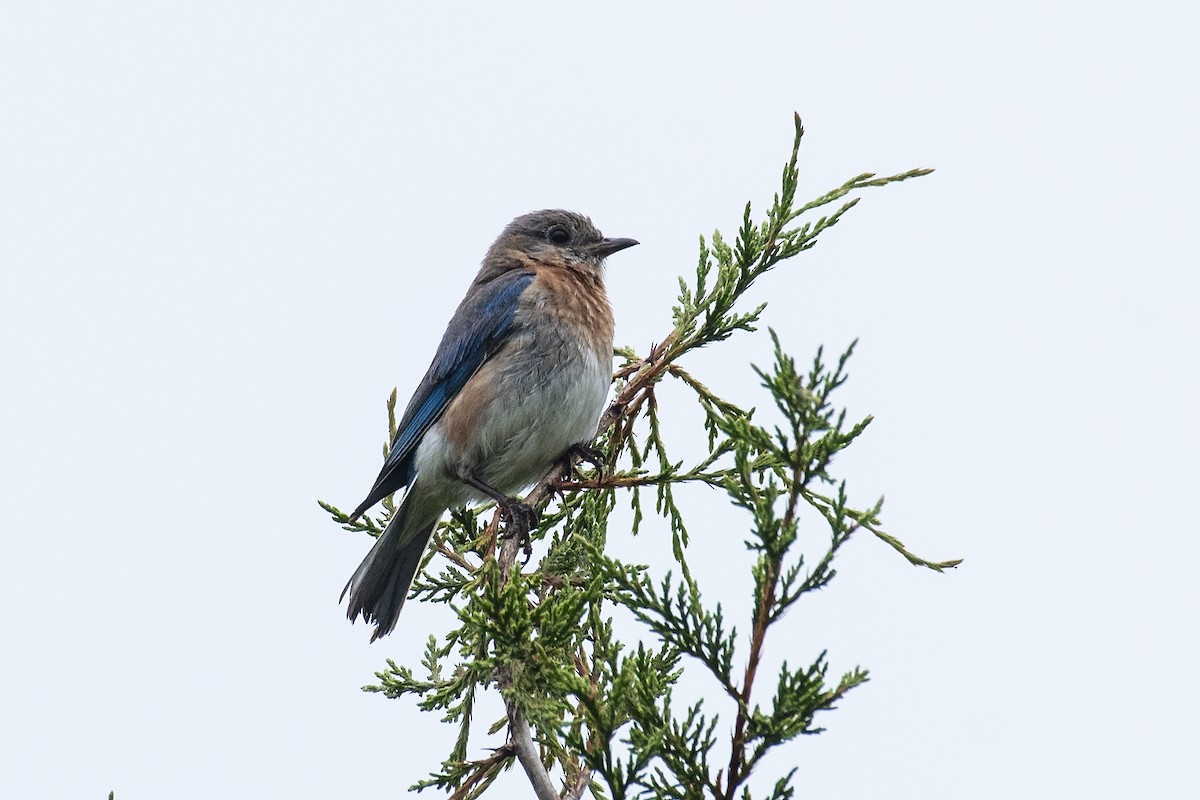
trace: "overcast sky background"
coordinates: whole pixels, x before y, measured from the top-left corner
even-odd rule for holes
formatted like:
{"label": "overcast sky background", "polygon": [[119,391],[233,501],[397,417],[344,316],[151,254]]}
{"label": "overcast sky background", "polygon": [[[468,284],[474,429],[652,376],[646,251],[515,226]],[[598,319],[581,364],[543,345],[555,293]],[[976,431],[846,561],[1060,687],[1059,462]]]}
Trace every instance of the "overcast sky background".
{"label": "overcast sky background", "polygon": [[[862,203],[810,251],[766,278],[754,297],[771,301],[765,319],[799,358],[861,338],[843,401],[878,420],[836,467],[862,504],[886,492],[886,526],[925,557],[967,559],[952,575],[914,570],[879,541],[861,535],[845,549],[834,585],[792,614],[768,656],[798,660],[828,647],[835,672],[862,663],[874,678],[819,721],[829,729],[776,755],[764,776],[796,766],[803,796],[918,798],[1181,797],[1195,791],[1200,705],[1196,517],[1200,341],[1196,240],[1198,13],[1195,3],[769,3],[441,4],[209,2],[201,4],[10,2],[0,14],[0,495],[0,627],[3,631],[0,794],[13,797],[138,799],[396,797],[444,758],[454,733],[412,707],[358,691],[389,658],[410,662],[445,618],[421,603],[407,608],[396,635],[370,646],[366,627],[348,625],[336,596],[369,545],[325,519],[316,499],[354,506],[376,475],[388,391],[412,391],[485,248],[512,216],[545,206],[583,210],[606,234],[642,240],[608,265],[619,342],[643,349],[668,332],[677,276],[694,270],[698,234],[734,229],[749,198],[760,211],[776,189],[796,110],[806,121],[801,196],[812,197],[856,174],[936,167],[931,177],[865,193]],[[717,498],[701,498],[714,522],[697,528],[691,556],[716,601],[744,610],[742,533]],[[749,365],[770,359],[765,329],[692,361],[699,376],[747,405],[762,404]],[[622,555],[662,553],[662,526],[613,540]],[[497,796],[526,796],[517,774]]]}

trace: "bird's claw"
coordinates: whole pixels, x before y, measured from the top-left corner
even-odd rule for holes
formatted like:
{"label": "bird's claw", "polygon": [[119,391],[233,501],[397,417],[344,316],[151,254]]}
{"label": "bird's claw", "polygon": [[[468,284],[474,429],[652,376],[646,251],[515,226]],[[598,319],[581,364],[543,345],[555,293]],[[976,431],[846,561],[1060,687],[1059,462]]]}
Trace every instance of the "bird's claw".
{"label": "bird's claw", "polygon": [[[598,449],[582,443],[579,443],[572,446],[567,452],[569,457],[576,457],[582,462],[586,462],[594,468],[597,474],[597,477],[602,478],[604,474],[604,453]],[[573,468],[578,475],[578,468],[573,464]]]}
{"label": "bird's claw", "polygon": [[507,538],[518,538],[526,558],[524,563],[528,563],[533,551],[530,535],[532,528],[536,526],[539,516],[538,512],[528,504],[511,499],[501,505],[501,517],[505,524],[505,530],[503,536]]}

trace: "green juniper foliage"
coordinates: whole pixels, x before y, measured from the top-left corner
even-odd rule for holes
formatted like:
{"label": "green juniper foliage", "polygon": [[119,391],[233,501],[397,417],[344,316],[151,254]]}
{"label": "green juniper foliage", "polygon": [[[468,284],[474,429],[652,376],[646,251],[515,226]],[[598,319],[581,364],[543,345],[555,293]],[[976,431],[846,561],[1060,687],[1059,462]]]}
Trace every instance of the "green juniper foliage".
{"label": "green juniper foliage", "polygon": [[[808,249],[859,200],[850,193],[927,174],[925,168],[881,178],[866,173],[804,205],[796,206],[797,153],[804,132],[797,116],[793,148],[773,204],[762,221],[755,223],[748,203],[732,244],[718,233],[702,243],[695,278],[681,281],[671,332],[645,356],[621,349],[615,399],[601,420],[596,445],[604,454],[603,470],[585,473],[560,464],[527,498],[544,511],[533,537],[544,554],[539,564],[518,568],[516,541],[498,535],[498,516],[491,511],[458,510],[440,525],[412,597],[452,606],[458,626],[429,639],[419,668],[391,662],[368,690],[393,698],[407,696],[457,728],[458,736],[445,761],[414,789],[437,787],[457,798],[476,798],[519,757],[539,797],[578,797],[587,791],[600,798],[751,798],[790,798],[795,770],[776,764],[780,774],[768,777],[763,760],[775,747],[818,731],[814,718],[868,678],[861,668],[830,678],[824,652],[812,664],[783,664],[775,677],[758,673],[765,644],[790,607],[834,578],[833,560],[855,531],[867,530],[918,566],[940,571],[959,561],[927,562],[881,529],[880,502],[868,507],[851,506],[844,483],[831,474],[832,459],[865,431],[872,418],[850,423],[833,402],[854,346],[830,361],[820,349],[806,370],[797,365],[772,330],[774,363],[757,371],[765,398],[772,400],[783,423],[766,428],[748,411],[721,399],[680,364],[689,352],[756,329],[766,307],[742,308],[743,296],[753,283],[780,263]],[[688,526],[673,489],[686,481],[717,487],[746,516],[745,540],[754,560],[744,585],[753,600],[751,617],[736,628],[705,597],[687,565]],[[668,521],[676,565],[667,573],[605,555],[608,520],[618,502],[632,503],[634,533],[648,512]],[[703,411],[708,455],[691,468],[671,459],[662,434],[656,388],[668,379],[687,387]],[[486,731],[509,733],[487,757],[473,761],[468,751],[476,700],[488,691],[500,690],[509,713]],[[722,695],[687,705],[676,700],[676,688],[685,670],[708,674]],[[395,506],[388,500],[382,518],[352,522],[332,505],[321,504],[347,530],[378,535]],[[816,558],[799,553],[799,524],[804,514],[827,531],[814,543]],[[640,637],[623,643],[614,635],[613,612],[620,606],[643,628]],[[537,747],[521,758],[527,727]],[[388,402],[390,433],[395,431],[395,393]],[[811,212],[842,201],[829,215],[811,219]]]}

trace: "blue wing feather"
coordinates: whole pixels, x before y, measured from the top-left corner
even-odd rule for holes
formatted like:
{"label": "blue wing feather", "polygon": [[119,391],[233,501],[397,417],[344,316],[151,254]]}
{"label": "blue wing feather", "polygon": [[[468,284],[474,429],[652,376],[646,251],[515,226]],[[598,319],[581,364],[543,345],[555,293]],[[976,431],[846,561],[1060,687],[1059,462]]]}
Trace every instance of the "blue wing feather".
{"label": "blue wing feather", "polygon": [[452,317],[433,361],[405,411],[380,474],[367,497],[351,515],[352,520],[384,497],[409,485],[413,478],[413,458],[422,438],[469,379],[498,348],[511,332],[520,296],[535,277],[531,271],[509,271],[483,284],[474,284]]}

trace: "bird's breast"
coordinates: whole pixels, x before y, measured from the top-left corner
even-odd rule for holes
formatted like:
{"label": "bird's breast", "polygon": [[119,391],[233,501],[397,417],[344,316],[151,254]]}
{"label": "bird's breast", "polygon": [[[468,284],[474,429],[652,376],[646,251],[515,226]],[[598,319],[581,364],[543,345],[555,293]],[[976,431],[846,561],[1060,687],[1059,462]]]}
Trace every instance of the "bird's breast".
{"label": "bird's breast", "polygon": [[455,476],[473,475],[494,488],[510,495],[537,481],[570,446],[592,439],[611,384],[613,319],[602,284],[555,269],[549,276],[541,272],[523,295],[509,336],[462,388],[423,443],[417,455],[417,471]]}
{"label": "bird's breast", "polygon": [[549,326],[588,346],[611,364],[611,358],[615,319],[600,277],[565,268],[544,268],[538,270],[536,277],[523,296],[518,318],[523,325],[532,328]]}

